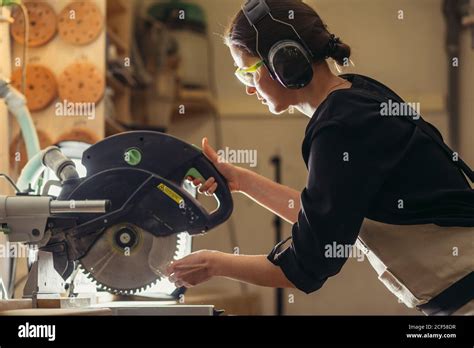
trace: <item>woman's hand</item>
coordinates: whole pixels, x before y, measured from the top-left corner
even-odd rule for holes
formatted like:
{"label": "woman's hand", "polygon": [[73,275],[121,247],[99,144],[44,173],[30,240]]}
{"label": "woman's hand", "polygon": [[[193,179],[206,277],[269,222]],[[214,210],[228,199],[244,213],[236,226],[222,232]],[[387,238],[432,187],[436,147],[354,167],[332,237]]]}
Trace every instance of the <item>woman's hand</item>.
{"label": "woman's hand", "polygon": [[[225,163],[218,155],[214,149],[210,146],[207,138],[203,138],[202,143],[203,154],[213,163],[216,168],[226,179],[231,192],[236,192],[241,190],[241,175],[242,169],[229,163]],[[198,187],[198,192],[209,196],[213,195],[216,190],[218,185],[215,181],[215,177],[210,177],[203,183],[201,179],[192,177],[191,176],[186,179],[191,182],[194,186]]]}
{"label": "woman's hand", "polygon": [[184,287],[189,288],[209,280],[216,275],[216,266],[219,261],[218,259],[220,254],[218,251],[202,250],[193,253],[179,260],[171,262],[165,271],[165,275],[168,276],[170,281],[174,283],[176,287]]}
{"label": "woman's hand", "polygon": [[294,286],[286,277],[283,273],[280,267],[274,265],[268,260],[266,255],[237,255],[217,251],[203,250],[191,254],[179,260],[171,262],[165,270],[165,275],[168,276],[170,281],[175,283],[175,287],[192,287],[209,280],[213,277],[224,277],[244,282],[261,286],[288,288],[294,288]]}

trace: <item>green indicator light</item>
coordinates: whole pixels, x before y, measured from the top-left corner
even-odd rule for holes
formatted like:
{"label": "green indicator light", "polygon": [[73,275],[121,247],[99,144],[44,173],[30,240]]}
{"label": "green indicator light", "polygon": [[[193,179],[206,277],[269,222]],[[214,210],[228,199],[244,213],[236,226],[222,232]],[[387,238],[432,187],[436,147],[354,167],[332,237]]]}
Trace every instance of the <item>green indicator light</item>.
{"label": "green indicator light", "polygon": [[205,179],[201,173],[195,168],[192,168],[186,173],[185,177],[191,176],[196,179],[200,179],[205,181]]}
{"label": "green indicator light", "polygon": [[142,155],[139,149],[133,148],[128,150],[127,150],[124,155],[124,159],[126,163],[132,166],[136,166],[137,165],[141,162],[142,158]]}

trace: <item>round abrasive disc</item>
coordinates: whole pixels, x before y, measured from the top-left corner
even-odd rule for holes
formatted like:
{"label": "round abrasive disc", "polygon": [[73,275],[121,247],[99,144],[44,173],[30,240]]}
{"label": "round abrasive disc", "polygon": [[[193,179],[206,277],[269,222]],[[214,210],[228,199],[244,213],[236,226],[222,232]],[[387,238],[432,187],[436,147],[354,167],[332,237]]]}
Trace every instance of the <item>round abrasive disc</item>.
{"label": "round abrasive disc", "polygon": [[104,92],[105,85],[104,76],[93,64],[86,62],[78,62],[67,67],[60,76],[58,80],[59,88],[59,94],[61,101],[73,102],[74,103],[96,103],[101,100]]}
{"label": "round abrasive disc", "polygon": [[60,135],[56,141],[56,143],[60,143],[66,141],[74,141],[83,142],[87,144],[94,144],[101,139],[91,130],[86,128],[76,127]]}
{"label": "round abrasive disc", "polygon": [[[44,45],[54,37],[57,27],[57,17],[52,7],[48,4],[44,2],[25,2],[24,4],[27,10],[29,21],[29,32],[28,47],[36,47]],[[12,11],[12,15],[14,22],[11,27],[11,33],[16,42],[24,45],[25,20],[21,10],[16,5]]]}
{"label": "round abrasive disc", "polygon": [[[57,85],[55,77],[51,70],[42,65],[36,64],[29,64],[26,68],[26,86],[25,93],[29,110],[33,112],[41,110],[47,107],[57,96]],[[22,91],[22,68],[18,68],[13,71],[11,78],[11,82],[14,87],[20,91]]]}
{"label": "round abrasive disc", "polygon": [[71,3],[64,8],[59,15],[58,20],[58,29],[60,37],[65,41],[71,44],[78,45],[85,45],[90,43],[96,39],[102,31],[103,25],[103,17],[98,7],[94,3],[87,1],[79,1]]}

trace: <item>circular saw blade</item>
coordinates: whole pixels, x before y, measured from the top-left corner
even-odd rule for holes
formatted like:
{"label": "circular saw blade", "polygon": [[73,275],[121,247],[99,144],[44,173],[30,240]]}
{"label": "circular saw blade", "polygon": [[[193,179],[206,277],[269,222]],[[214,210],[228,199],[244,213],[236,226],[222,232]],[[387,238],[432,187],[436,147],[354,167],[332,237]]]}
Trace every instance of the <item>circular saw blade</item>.
{"label": "circular saw blade", "polygon": [[132,224],[122,223],[108,228],[80,261],[81,267],[86,274],[104,290],[118,294],[131,294],[145,290],[163,277],[164,271],[167,264],[176,258],[179,248],[179,235],[173,235],[162,237],[156,237],[150,233]]}

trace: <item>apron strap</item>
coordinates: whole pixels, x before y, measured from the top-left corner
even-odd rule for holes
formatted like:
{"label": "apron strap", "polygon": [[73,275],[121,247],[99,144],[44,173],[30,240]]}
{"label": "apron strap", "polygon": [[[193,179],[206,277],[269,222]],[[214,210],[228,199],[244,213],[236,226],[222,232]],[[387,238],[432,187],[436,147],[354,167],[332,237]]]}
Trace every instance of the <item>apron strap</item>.
{"label": "apron strap", "polygon": [[422,305],[417,306],[423,313],[430,316],[435,315],[451,315],[469,302],[474,299],[474,272],[470,272],[467,276],[456,282],[439,294],[431,299],[430,301]]}

